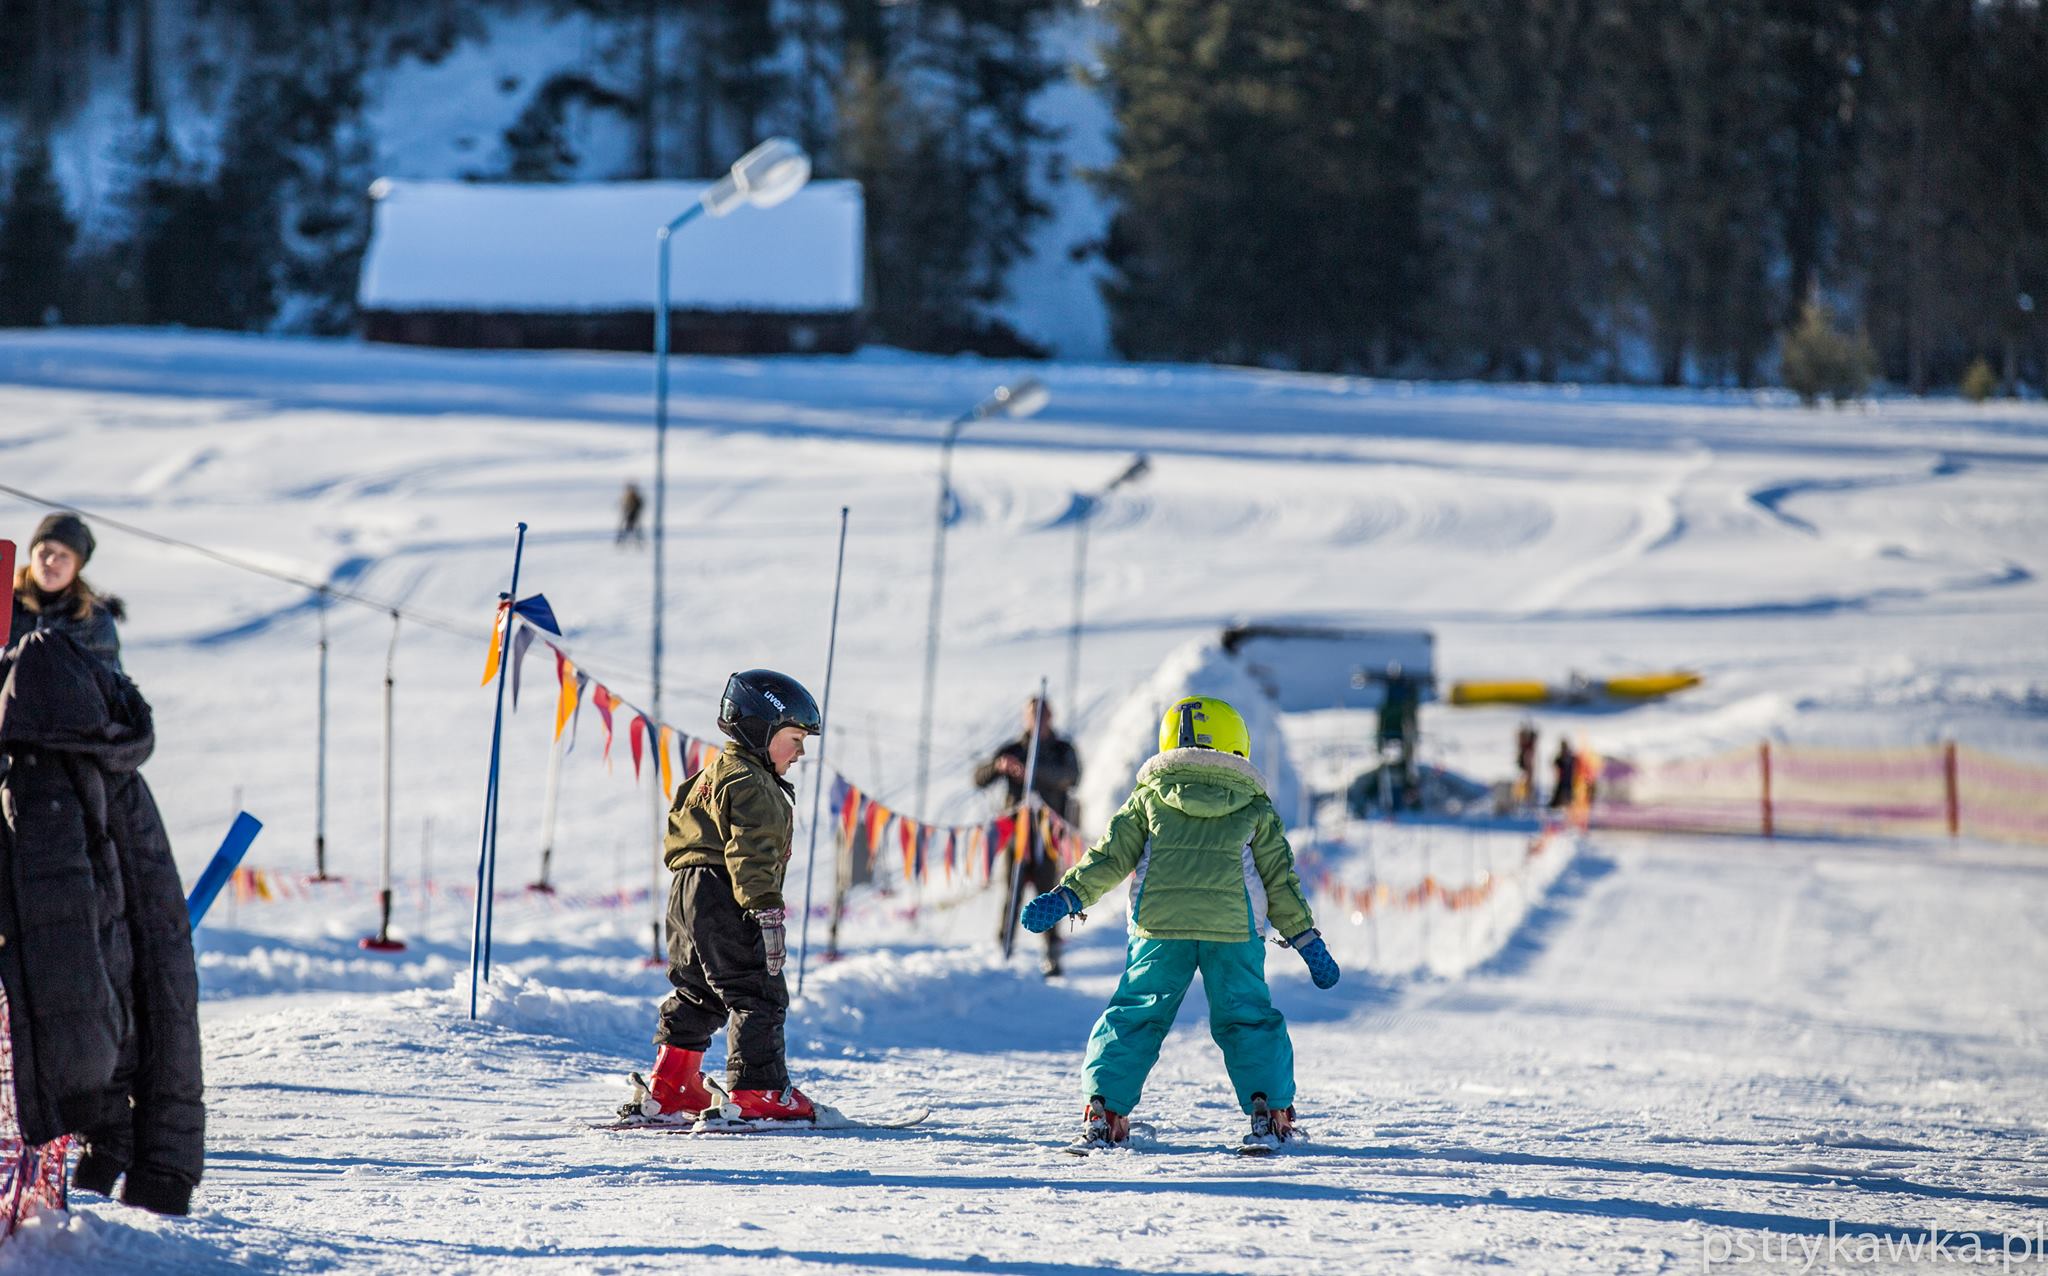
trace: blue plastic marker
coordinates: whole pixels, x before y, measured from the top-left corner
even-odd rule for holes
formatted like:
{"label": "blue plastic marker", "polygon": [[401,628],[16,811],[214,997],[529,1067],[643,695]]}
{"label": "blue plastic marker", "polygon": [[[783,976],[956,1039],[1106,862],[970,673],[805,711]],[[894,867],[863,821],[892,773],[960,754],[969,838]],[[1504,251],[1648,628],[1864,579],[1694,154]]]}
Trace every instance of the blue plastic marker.
{"label": "blue plastic marker", "polygon": [[245,811],[238,814],[225,839],[202,874],[187,902],[189,920],[192,928],[196,929],[214,900],[233,875],[262,826],[260,821]]}

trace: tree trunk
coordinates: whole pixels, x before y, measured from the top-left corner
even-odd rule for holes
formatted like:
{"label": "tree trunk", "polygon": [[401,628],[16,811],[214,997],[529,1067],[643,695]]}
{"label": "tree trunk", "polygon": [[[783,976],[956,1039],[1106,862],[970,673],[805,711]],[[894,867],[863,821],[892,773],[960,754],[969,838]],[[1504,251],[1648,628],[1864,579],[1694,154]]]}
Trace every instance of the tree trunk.
{"label": "tree trunk", "polygon": [[135,0],[134,15],[134,47],[132,93],[133,109],[139,119],[154,119],[159,115],[161,105],[156,89],[154,0]]}
{"label": "tree trunk", "polygon": [[636,174],[642,180],[655,180],[658,175],[658,132],[660,112],[659,44],[660,30],[657,0],[643,0],[641,20],[641,53],[639,105],[640,125],[637,139]]}

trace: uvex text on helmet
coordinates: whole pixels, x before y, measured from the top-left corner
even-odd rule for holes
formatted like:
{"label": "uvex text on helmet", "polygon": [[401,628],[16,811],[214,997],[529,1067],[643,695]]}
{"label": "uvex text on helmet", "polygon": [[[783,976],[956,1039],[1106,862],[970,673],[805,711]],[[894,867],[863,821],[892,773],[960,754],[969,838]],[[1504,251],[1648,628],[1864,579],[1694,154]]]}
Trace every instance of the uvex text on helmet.
{"label": "uvex text on helmet", "polygon": [[815,736],[822,730],[822,717],[814,697],[795,679],[773,670],[757,669],[731,674],[721,699],[718,724],[730,737],[757,750],[765,750],[776,732],[791,725]]}

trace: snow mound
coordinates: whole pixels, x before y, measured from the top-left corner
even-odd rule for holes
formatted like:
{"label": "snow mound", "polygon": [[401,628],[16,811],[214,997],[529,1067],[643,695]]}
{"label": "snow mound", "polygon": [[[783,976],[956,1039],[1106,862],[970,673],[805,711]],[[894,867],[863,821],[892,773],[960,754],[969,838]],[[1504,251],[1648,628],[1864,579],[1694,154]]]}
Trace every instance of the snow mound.
{"label": "snow mound", "polygon": [[1167,707],[1186,695],[1204,695],[1225,699],[1245,720],[1252,743],[1252,760],[1266,778],[1269,796],[1284,820],[1295,821],[1305,808],[1305,791],[1286,744],[1279,707],[1235,656],[1223,648],[1217,637],[1193,640],[1172,651],[1149,679],[1137,686],[1090,736],[1082,756],[1087,760],[1079,793],[1089,830],[1099,830],[1131,794],[1138,769],[1157,752],[1158,724]]}

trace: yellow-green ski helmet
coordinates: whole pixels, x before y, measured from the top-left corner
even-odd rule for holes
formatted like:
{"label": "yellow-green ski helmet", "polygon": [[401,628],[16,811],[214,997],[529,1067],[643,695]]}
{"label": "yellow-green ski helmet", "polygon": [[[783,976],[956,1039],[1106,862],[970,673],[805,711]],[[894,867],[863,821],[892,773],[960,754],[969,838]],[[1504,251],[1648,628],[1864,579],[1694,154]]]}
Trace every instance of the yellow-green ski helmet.
{"label": "yellow-green ski helmet", "polygon": [[1203,747],[1249,759],[1249,733],[1242,717],[1224,700],[1205,696],[1187,696],[1169,706],[1161,721],[1158,740],[1161,753],[1176,748]]}

